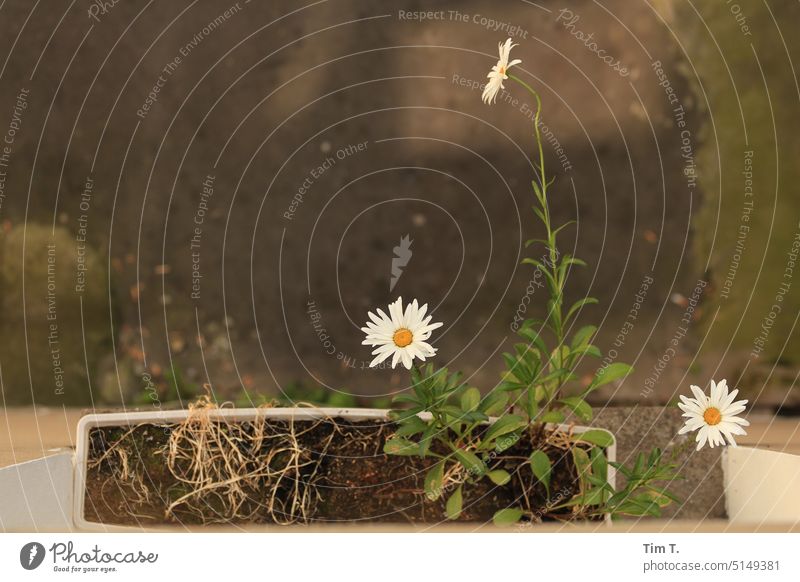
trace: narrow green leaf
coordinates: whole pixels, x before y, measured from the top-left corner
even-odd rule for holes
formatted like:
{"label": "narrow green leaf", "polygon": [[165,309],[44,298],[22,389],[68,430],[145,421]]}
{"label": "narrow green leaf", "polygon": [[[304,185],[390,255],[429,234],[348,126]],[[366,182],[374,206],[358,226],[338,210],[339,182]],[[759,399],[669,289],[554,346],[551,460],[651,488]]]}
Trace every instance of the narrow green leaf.
{"label": "narrow green leaf", "polygon": [[545,246],[549,245],[548,244],[548,241],[544,239],[536,238],[532,238],[534,239],[529,239],[525,241],[525,247],[527,248],[531,245],[535,243],[540,243]]}
{"label": "narrow green leaf", "polygon": [[484,441],[492,441],[498,437],[518,430],[527,425],[527,423],[522,417],[515,415],[506,415],[499,418],[496,422],[491,425],[484,436]]}
{"label": "narrow green leaf", "polygon": [[569,321],[575,314],[581,310],[584,306],[598,303],[597,299],[590,297],[585,298],[580,300],[573,304],[568,311],[564,321]]}
{"label": "narrow green leaf", "polygon": [[592,390],[599,387],[626,376],[632,372],[633,368],[627,364],[621,363],[613,363],[603,369],[598,370],[591,384],[589,389]]}
{"label": "narrow green leaf", "polygon": [[574,220],[570,220],[560,226],[553,231],[553,235],[555,236],[559,234],[561,230],[578,223]]}
{"label": "narrow green leaf", "polygon": [[583,483],[585,474],[589,472],[591,466],[589,457],[585,450],[575,446],[572,450],[573,459],[580,479]]}
{"label": "narrow green leaf", "polygon": [[506,408],[508,401],[508,396],[506,393],[498,391],[493,391],[481,402],[480,409],[486,414],[491,416],[499,414]]}
{"label": "narrow green leaf", "polygon": [[507,527],[515,524],[520,520],[523,515],[522,510],[515,508],[505,508],[507,509],[502,509],[496,512],[493,517],[493,523],[499,527]]}
{"label": "narrow green leaf", "polygon": [[434,436],[437,432],[438,428],[435,423],[431,422],[422,434],[420,438],[419,445],[419,455],[423,458],[428,455],[429,450],[434,438]]}
{"label": "narrow green leaf", "polygon": [[437,500],[441,495],[443,491],[442,484],[445,465],[445,461],[440,461],[433,466],[426,475],[424,486],[425,493],[428,500],[433,501]]}
{"label": "narrow green leaf", "polygon": [[574,349],[569,354],[570,362],[574,362],[578,357],[585,355],[597,358],[601,358],[602,354],[596,346],[592,345],[585,345]]}
{"label": "narrow green leaf", "polygon": [[574,335],[571,344],[571,348],[575,349],[584,345],[588,343],[593,335],[594,335],[597,329],[594,325],[587,325],[580,328]]}
{"label": "narrow green leaf", "polygon": [[592,473],[598,480],[597,485],[605,487],[607,484],[607,478],[608,464],[605,452],[601,449],[594,447],[590,453]]}
{"label": "narrow green leaf", "polygon": [[486,468],[484,464],[473,452],[460,449],[454,452],[457,459],[472,476],[482,476],[485,472]]}
{"label": "narrow green leaf", "polygon": [[386,441],[383,449],[386,454],[405,456],[411,456],[419,454],[420,450],[418,444],[403,438],[395,437],[397,438],[391,438]]}
{"label": "narrow green leaf", "polygon": [[462,490],[462,486],[460,485],[447,501],[446,504],[446,514],[448,519],[455,520],[460,516],[462,509],[463,501]]}
{"label": "narrow green leaf", "polygon": [[460,399],[461,409],[466,412],[470,412],[477,409],[481,400],[481,395],[479,390],[474,387],[470,387],[462,394]]}
{"label": "narrow green leaf", "polygon": [[582,421],[587,421],[591,420],[593,414],[591,406],[584,400],[580,397],[575,396],[562,399],[558,401],[571,409]]}
{"label": "narrow green leaf", "polygon": [[[518,433],[511,433],[498,438],[494,442],[494,448],[497,453],[501,453],[508,449],[520,440],[521,435]],[[491,443],[489,443],[487,448],[491,448]]]}
{"label": "narrow green leaf", "polygon": [[400,426],[395,433],[395,436],[402,437],[411,436],[424,431],[428,427],[428,423],[419,418],[419,416],[414,415],[403,420],[400,424]]}
{"label": "narrow green leaf", "polygon": [[547,454],[540,450],[536,450],[530,455],[529,460],[533,474],[545,487],[549,495],[549,490],[552,468],[551,462]]}
{"label": "narrow green leaf", "polygon": [[404,394],[396,396],[392,399],[392,403],[395,404],[402,403],[419,404],[419,400],[414,396],[407,394]]}

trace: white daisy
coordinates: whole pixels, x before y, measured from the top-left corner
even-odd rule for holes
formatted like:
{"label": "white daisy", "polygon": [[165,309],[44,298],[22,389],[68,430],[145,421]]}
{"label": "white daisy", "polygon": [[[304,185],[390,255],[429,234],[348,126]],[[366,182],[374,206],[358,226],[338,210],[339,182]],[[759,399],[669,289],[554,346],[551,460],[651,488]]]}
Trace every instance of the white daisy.
{"label": "white daisy", "polygon": [[377,347],[371,354],[376,356],[370,364],[370,368],[377,365],[392,355],[392,369],[401,361],[406,369],[411,369],[413,358],[418,358],[423,361],[427,358],[435,355],[436,351],[427,341],[430,337],[432,331],[443,325],[442,323],[430,323],[432,315],[426,317],[427,303],[420,308],[416,299],[403,309],[402,298],[398,297],[396,301],[389,305],[389,317],[381,309],[377,309],[377,315],[369,312],[370,321],[362,329],[367,335],[362,344]]}
{"label": "white daisy", "polygon": [[743,412],[748,401],[744,400],[734,402],[738,389],[729,393],[725,379],[717,383],[711,380],[711,393],[709,397],[697,386],[690,386],[695,398],[680,397],[682,402],[677,405],[684,412],[683,417],[687,417],[684,427],[680,428],[679,435],[699,429],[696,439],[698,443],[697,450],[701,449],[707,440],[711,449],[717,445],[725,446],[725,437],[731,446],[737,446],[733,435],[746,435],[745,430],[741,427],[750,425],[748,421],[737,416]]}
{"label": "white daisy", "polygon": [[498,92],[504,88],[503,81],[508,79],[507,72],[509,68],[522,62],[519,58],[509,62],[510,50],[517,44],[513,44],[510,37],[503,43],[499,43],[498,47],[499,51],[499,59],[497,63],[488,74],[489,81],[487,82],[482,95],[483,102],[489,104],[495,102]]}

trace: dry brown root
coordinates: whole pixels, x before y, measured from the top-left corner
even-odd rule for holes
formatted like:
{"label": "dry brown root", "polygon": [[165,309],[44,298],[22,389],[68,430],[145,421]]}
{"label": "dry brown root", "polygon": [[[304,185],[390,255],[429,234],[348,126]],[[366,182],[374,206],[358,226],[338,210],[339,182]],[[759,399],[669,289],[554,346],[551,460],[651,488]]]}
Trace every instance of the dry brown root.
{"label": "dry brown root", "polygon": [[94,469],[103,464],[107,464],[111,468],[112,476],[108,477],[101,485],[101,492],[113,486],[125,491],[125,497],[128,502],[131,515],[135,515],[134,508],[147,503],[151,500],[150,490],[145,483],[143,478],[144,470],[139,460],[131,461],[129,453],[125,446],[126,442],[136,429],[136,427],[132,427],[111,445],[104,448],[101,455],[95,459],[91,455],[87,465],[89,469]]}
{"label": "dry brown root", "polygon": [[162,452],[171,475],[182,485],[180,495],[170,503],[165,512],[167,518],[179,519],[181,515],[191,514],[205,524],[236,521],[269,521],[281,524],[306,523],[312,517],[315,504],[319,498],[316,481],[319,465],[336,431],[332,432],[320,451],[315,453],[302,447],[298,439],[323,421],[303,425],[299,429],[292,420],[281,423],[268,423],[260,417],[248,422],[230,422],[212,419],[210,413],[217,407],[205,397],[191,407],[187,419],[173,428],[167,444]]}

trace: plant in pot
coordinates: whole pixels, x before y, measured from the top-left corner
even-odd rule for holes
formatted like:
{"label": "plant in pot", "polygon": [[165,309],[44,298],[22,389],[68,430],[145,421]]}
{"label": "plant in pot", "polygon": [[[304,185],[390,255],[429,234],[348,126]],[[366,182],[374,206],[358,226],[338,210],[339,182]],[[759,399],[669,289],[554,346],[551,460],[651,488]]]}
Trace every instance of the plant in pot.
{"label": "plant in pot", "polygon": [[[559,251],[558,235],[572,224],[553,225],[548,198],[549,185],[539,127],[542,100],[527,83],[507,71],[521,61],[510,61],[511,39],[499,45],[499,60],[490,73],[482,100],[492,103],[508,78],[530,92],[537,105],[534,121],[537,178],[533,180],[534,213],[543,228],[543,237],[526,242],[528,247],[541,249],[541,257],[523,259],[543,277],[548,295],[545,317],[515,324],[519,340],[511,353],[503,354],[505,369],[499,383],[486,393],[463,382],[460,375],[426,361],[437,354],[429,340],[439,325],[416,300],[404,306],[401,298],[369,315],[364,344],[373,347],[373,367],[385,362],[410,370],[410,392],[395,397],[393,410],[263,407],[256,409],[219,408],[206,398],[186,411],[87,416],[79,427],[76,480],[76,521],[85,528],[96,522],[137,525],[178,521],[196,523],[262,522],[279,524],[368,520],[435,523],[444,520],[492,521],[500,526],[549,520],[601,519],[622,516],[658,516],[662,507],[676,499],[664,486],[677,477],[674,463],[657,449],[639,454],[629,467],[616,462],[613,433],[574,422],[590,423],[594,412],[585,398],[602,386],[626,376],[632,369],[621,362],[598,368],[587,386],[579,382],[576,370],[585,359],[602,357],[592,340],[597,328],[588,324],[572,330],[583,308],[597,302],[589,296],[567,306],[564,292],[571,268],[585,265],[580,259]],[[625,481],[617,487],[617,472]]]}
{"label": "plant in pot", "polygon": [[[558,235],[575,221],[556,226],[552,224],[548,195],[548,180],[540,131],[541,99],[531,86],[508,70],[522,61],[509,61],[512,44],[510,39],[499,45],[499,60],[489,74],[482,98],[491,105],[504,87],[503,80],[511,79],[530,93],[536,104],[534,124],[538,176],[531,183],[536,200],[532,210],[544,229],[544,237],[526,241],[526,247],[543,249],[542,258],[528,257],[522,262],[533,267],[545,283],[548,294],[546,316],[542,320],[530,319],[515,325],[520,339],[512,353],[502,354],[506,368],[499,384],[483,397],[477,388],[460,383],[459,376],[429,365],[411,372],[412,394],[398,396],[394,402],[405,407],[391,412],[399,427],[383,449],[388,454],[436,458],[425,479],[425,494],[430,501],[446,496],[446,517],[458,520],[464,503],[464,490],[482,479],[515,490],[516,505],[497,509],[493,520],[500,525],[509,525],[522,519],[539,520],[545,517],[568,519],[624,515],[660,515],[660,508],[676,498],[660,484],[675,479],[674,468],[656,448],[649,455],[641,454],[630,469],[607,459],[607,453],[615,437],[605,430],[570,427],[562,424],[570,415],[588,423],[594,414],[585,397],[602,386],[630,374],[631,366],[617,362],[598,369],[587,387],[578,386],[576,368],[586,358],[602,358],[592,340],[597,328],[588,324],[571,331],[577,317],[585,307],[598,302],[590,296],[566,306],[564,292],[570,269],[586,265],[580,258],[559,252]],[[433,329],[415,301],[404,310],[400,299],[390,307],[390,316],[370,314],[365,344],[375,346],[373,366],[392,355],[392,367],[400,361],[409,369],[413,356],[424,360],[436,353],[426,341]],[[627,483],[620,491],[614,487],[613,470],[621,470]],[[414,324],[420,326],[420,339],[415,338]]]}

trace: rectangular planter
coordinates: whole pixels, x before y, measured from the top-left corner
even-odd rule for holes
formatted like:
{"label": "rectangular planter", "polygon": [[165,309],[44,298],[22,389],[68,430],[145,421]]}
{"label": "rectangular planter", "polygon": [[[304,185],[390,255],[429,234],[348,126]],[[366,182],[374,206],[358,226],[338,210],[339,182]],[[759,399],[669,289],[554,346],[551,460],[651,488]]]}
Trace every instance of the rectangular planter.
{"label": "rectangular planter", "polygon": [[[75,460],[73,519],[78,530],[131,531],[132,527],[104,524],[87,521],[85,517],[85,497],[90,431],[95,428],[110,427],[132,427],[144,424],[164,425],[181,423],[188,418],[190,410],[171,410],[90,414],[81,418],[78,424]],[[231,422],[246,422],[262,419],[305,421],[310,421],[328,418],[337,418],[350,421],[389,421],[389,411],[384,409],[309,408],[217,408],[207,410],[210,419]],[[573,433],[580,434],[588,430],[606,430],[593,427],[558,425],[548,425],[548,428],[567,431],[571,429]],[[606,449],[606,455],[609,461],[616,461],[616,442]],[[615,486],[615,469],[608,467],[608,483]],[[426,413],[421,413],[420,417],[426,420]]]}

